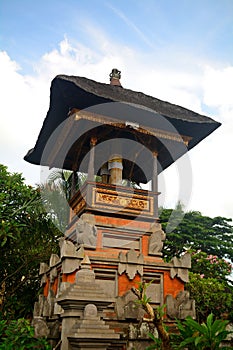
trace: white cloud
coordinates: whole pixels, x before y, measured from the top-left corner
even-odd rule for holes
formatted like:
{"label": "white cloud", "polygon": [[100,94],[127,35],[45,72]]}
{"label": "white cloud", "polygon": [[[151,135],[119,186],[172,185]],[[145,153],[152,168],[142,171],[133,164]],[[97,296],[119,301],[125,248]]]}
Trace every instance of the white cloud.
{"label": "white cloud", "polygon": [[219,108],[221,110],[224,108],[229,108],[229,107],[233,108],[233,100],[232,96],[233,88],[233,67],[229,66],[221,69],[216,69],[212,67],[206,66],[203,79],[204,95],[204,101],[207,105]]}
{"label": "white cloud", "polygon": [[[29,76],[21,74],[19,65],[11,59],[6,52],[0,52],[1,82],[1,99],[0,112],[2,117],[0,142],[1,150],[1,162],[9,166],[10,170],[23,172],[29,182],[39,182],[39,167],[33,166],[22,160],[27,150],[33,147],[36,140],[49,106],[49,89],[51,81],[56,74],[66,74],[84,76],[102,82],[108,83],[109,79],[108,75],[113,67],[119,68],[122,72],[122,83],[124,87],[138,91],[142,91],[158,98],[201,112],[203,104],[216,110],[215,116],[217,120],[224,121],[224,125],[190,152],[193,172],[192,199],[189,207],[202,211],[208,215],[220,215],[233,216],[231,176],[232,178],[231,153],[233,144],[232,137],[233,130],[232,121],[233,104],[231,96],[233,89],[233,67],[225,67],[217,70],[211,66],[198,68],[195,72],[188,67],[184,69],[166,69],[160,62],[125,47],[118,47],[116,43],[112,44],[102,32],[98,40],[102,42],[99,46],[99,53],[78,43],[73,44],[66,38],[62,41],[57,49],[44,54],[34,67],[35,73]],[[177,202],[178,180],[174,180],[177,172],[170,168],[164,174],[167,189],[165,205]]]}

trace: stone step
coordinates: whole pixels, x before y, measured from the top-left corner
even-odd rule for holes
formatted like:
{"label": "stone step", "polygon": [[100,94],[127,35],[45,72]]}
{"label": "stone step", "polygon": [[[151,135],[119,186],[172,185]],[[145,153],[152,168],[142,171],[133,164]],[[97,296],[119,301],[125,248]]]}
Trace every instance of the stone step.
{"label": "stone step", "polygon": [[103,341],[107,339],[113,340],[111,339],[119,339],[119,335],[117,334],[112,333],[110,334],[101,334],[103,333],[96,334],[98,333],[91,335],[93,334],[85,333],[73,333],[75,334],[69,335],[69,337],[81,339],[102,339]]}

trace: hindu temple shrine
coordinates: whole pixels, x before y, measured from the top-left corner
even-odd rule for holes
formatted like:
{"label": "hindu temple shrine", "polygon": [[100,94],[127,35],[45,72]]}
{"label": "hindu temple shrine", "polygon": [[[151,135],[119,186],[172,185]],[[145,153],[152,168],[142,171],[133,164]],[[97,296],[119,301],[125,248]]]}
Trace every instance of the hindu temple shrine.
{"label": "hindu temple shrine", "polygon": [[[143,281],[149,283],[147,293],[153,308],[166,304],[165,324],[172,326],[176,318],[183,319],[189,315],[195,319],[195,301],[191,300],[184,287],[188,280],[188,271],[191,266],[191,258],[189,254],[174,258],[169,262],[164,261],[162,251],[166,235],[161,226],[158,215],[158,175],[215,130],[220,124],[210,118],[187,109],[123,87],[120,82],[121,72],[114,68],[110,75],[110,84],[100,83],[83,77],[60,75],[55,77],[51,84],[49,108],[34,148],[29,151],[24,159],[30,163],[57,169],[70,170],[72,174],[72,182],[69,203],[69,220],[63,237],[60,241],[60,255],[52,254],[49,262],[42,262],[39,271],[43,291],[34,307],[33,323],[37,334],[47,336],[54,348],[63,350],[82,349],[122,350],[131,349],[145,349],[150,343],[148,336],[149,331],[157,335],[157,330],[151,328],[144,320],[145,312],[136,301],[136,297],[131,288],[136,287]],[[85,181],[80,186],[78,174],[86,174]],[[150,184],[146,189],[142,189],[141,184]]]}

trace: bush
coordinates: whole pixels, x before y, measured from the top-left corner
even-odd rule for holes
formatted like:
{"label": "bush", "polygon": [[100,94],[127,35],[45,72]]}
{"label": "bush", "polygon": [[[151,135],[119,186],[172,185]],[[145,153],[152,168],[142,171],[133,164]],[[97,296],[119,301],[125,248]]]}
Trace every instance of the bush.
{"label": "bush", "polygon": [[34,349],[47,350],[51,350],[50,346],[47,342],[45,338],[38,338],[38,339],[34,337],[34,328],[30,324],[28,320],[21,318],[22,319],[8,321],[4,320],[0,320],[0,350],[19,350]]}

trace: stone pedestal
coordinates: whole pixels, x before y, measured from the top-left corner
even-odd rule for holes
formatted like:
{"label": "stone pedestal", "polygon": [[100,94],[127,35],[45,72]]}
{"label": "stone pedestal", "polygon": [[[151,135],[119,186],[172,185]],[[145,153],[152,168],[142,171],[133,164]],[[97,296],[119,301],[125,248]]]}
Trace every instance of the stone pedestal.
{"label": "stone pedestal", "polygon": [[105,293],[96,281],[94,272],[91,268],[91,264],[89,259],[86,255],[81,264],[81,268],[77,273],[75,283],[62,293],[56,301],[64,309],[64,313],[61,314],[62,320],[62,328],[61,339],[62,341],[61,350],[82,349],[99,349],[106,350],[109,345],[111,345],[112,341],[119,339],[120,335],[111,330],[102,319],[102,315],[103,309],[115,301]]}

